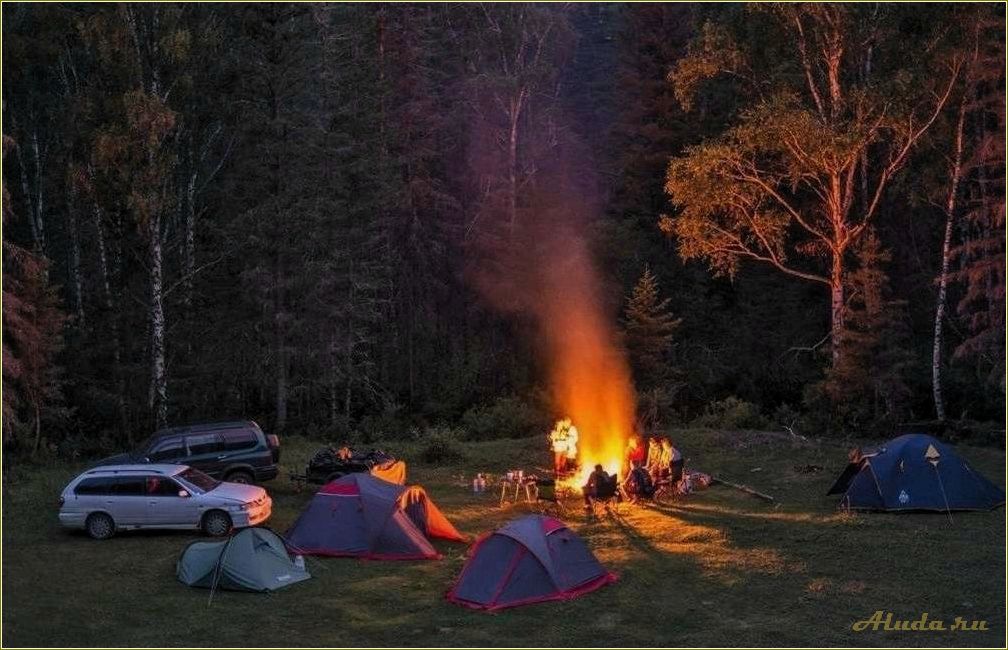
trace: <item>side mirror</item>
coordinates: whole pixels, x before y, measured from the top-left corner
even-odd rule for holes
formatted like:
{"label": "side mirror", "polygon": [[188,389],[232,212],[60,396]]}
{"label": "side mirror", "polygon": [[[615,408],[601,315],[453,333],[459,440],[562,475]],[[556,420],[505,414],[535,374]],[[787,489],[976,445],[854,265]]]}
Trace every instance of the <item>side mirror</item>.
{"label": "side mirror", "polygon": [[186,498],[190,496],[190,493],[186,490],[183,489],[179,490],[178,495],[179,497]]}

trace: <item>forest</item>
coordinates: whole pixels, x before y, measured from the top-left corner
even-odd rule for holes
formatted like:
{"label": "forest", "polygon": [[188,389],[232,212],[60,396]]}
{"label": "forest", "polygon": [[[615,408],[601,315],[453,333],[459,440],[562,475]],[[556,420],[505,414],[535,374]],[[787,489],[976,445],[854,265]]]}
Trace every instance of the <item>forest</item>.
{"label": "forest", "polygon": [[1005,23],[999,4],[3,4],[3,446],[8,458],[88,458],[132,445],[160,427],[204,420],[251,418],[273,433],[362,442],[408,437],[477,440],[545,434],[557,417],[556,372],[608,372],[605,360],[566,355],[577,369],[558,369],[543,342],[584,338],[584,318],[599,320],[627,361],[638,420],[645,429],[678,426],[779,430],[805,436],[874,437],[910,426],[981,444],[1005,443]]}

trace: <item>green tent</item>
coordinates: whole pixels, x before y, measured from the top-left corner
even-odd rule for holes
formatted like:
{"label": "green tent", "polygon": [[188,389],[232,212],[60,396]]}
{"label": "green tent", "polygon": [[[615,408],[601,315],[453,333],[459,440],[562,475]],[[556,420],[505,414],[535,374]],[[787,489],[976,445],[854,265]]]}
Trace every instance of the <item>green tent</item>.
{"label": "green tent", "polygon": [[269,528],[251,527],[240,530],[228,539],[214,542],[202,541],[193,542],[184,550],[177,563],[177,577],[184,584],[195,587],[263,592],[276,590],[309,578],[310,574],[292,561],[281,538]]}

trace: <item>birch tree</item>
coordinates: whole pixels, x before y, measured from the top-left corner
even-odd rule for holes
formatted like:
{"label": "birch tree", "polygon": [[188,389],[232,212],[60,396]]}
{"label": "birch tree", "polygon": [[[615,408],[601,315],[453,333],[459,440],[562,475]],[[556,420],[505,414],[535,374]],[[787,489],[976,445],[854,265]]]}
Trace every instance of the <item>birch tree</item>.
{"label": "birch tree", "polygon": [[[880,52],[885,41],[900,42],[901,33],[891,30],[879,43],[873,40],[879,29],[873,16],[852,5],[799,5],[774,6],[770,14],[784,47],[766,49],[773,58],[755,63],[752,50],[735,40],[726,26],[708,23],[669,77],[682,104],[688,109],[704,81],[723,75],[731,78],[749,100],[733,123],[719,136],[691,147],[669,162],[665,189],[677,211],[661,217],[660,228],[675,239],[683,259],[705,259],[716,273],[732,275],[744,259],[768,265],[792,277],[823,285],[829,296],[833,365],[839,362],[845,305],[844,278],[849,251],[880,216],[886,193],[951,97],[963,62],[956,57],[931,62],[931,67],[908,67],[901,49]],[[893,84],[888,86],[863,81],[862,71],[870,51],[876,68],[884,64]],[[867,190],[864,204],[857,201],[861,177]]]}
{"label": "birch tree", "polygon": [[[537,154],[555,144],[557,134],[549,123],[549,111],[556,98],[558,72],[569,52],[572,34],[565,9],[543,5],[482,3],[471,8],[473,60],[472,93],[471,103],[486,133],[487,144],[498,149],[502,155],[501,163],[484,182],[494,186],[503,179],[505,221],[508,241],[513,243],[520,218],[520,192],[535,176],[538,167]],[[499,168],[501,179],[494,178]]]}

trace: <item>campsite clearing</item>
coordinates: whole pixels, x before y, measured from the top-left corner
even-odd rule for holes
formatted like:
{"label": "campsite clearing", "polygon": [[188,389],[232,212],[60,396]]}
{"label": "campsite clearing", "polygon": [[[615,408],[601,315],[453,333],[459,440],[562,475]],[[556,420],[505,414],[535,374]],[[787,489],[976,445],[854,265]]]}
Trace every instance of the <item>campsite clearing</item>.
{"label": "campsite clearing", "polygon": [[[623,517],[587,522],[573,500],[566,521],[620,581],[576,600],[535,605],[488,615],[448,603],[442,597],[463,564],[465,545],[436,541],[441,561],[393,562],[307,558],[312,579],[271,595],[220,591],[207,608],[207,592],[186,587],[175,579],[175,561],[196,533],[166,532],[125,533],[101,543],[61,529],[56,520],[56,496],[78,467],[3,473],[3,644],[7,646],[175,646],[505,646],[679,646],[822,645],[1003,646],[1005,642],[1005,511],[955,514],[951,525],[944,514],[846,514],[835,511],[836,498],[823,496],[846,463],[845,445],[828,442],[797,443],[771,434],[675,430],[690,466],[775,495],[780,507],[725,487],[712,487],[669,509],[623,507]],[[460,445],[467,458],[446,467],[420,464],[420,445],[407,442],[388,443],[387,450],[409,462],[409,482],[422,484],[452,522],[468,536],[488,531],[529,510],[524,505],[499,510],[493,489],[476,496],[455,477],[548,465],[548,453],[526,440],[507,440]],[[312,498],[312,489],[298,493],[286,479],[288,469],[301,469],[317,443],[286,437],[283,474],[266,486],[275,500],[270,526],[282,534]],[[852,631],[853,622],[868,619],[878,610],[897,620],[942,619],[949,628],[956,617],[987,621],[988,631]],[[958,451],[997,485],[1004,487],[1005,455],[1000,450],[959,447]]]}

